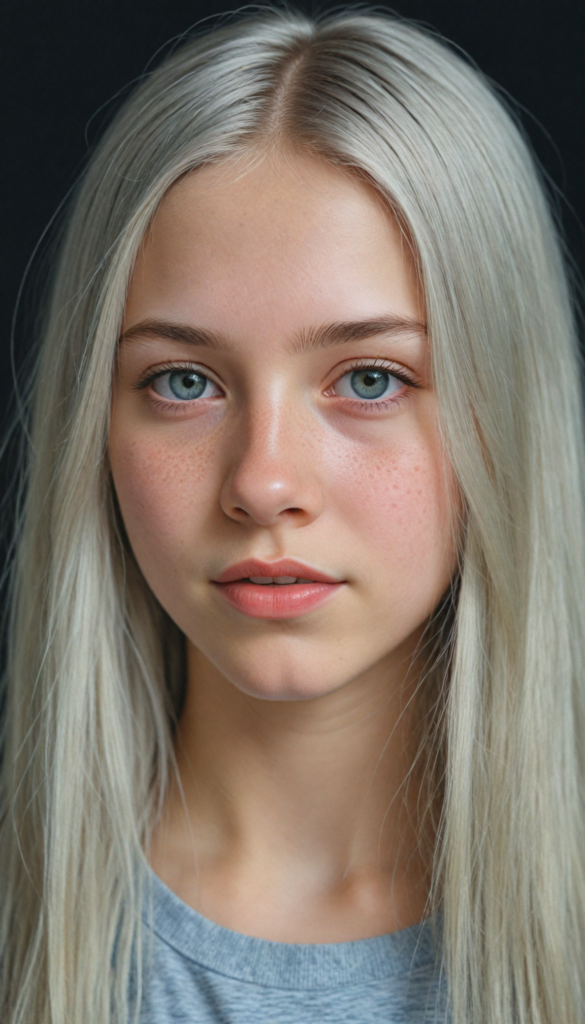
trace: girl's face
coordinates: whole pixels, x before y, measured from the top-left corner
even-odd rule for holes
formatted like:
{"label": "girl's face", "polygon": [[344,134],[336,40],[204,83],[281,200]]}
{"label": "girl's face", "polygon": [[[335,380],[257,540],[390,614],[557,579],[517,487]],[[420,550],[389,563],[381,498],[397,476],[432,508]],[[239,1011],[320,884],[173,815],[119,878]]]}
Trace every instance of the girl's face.
{"label": "girl's face", "polygon": [[292,699],[322,696],[374,672],[388,679],[409,656],[456,568],[449,507],[457,501],[454,480],[439,439],[421,292],[406,238],[372,187],[314,156],[269,157],[245,174],[235,163],[192,172],[171,189],[160,206],[137,261],[129,291],[114,387],[109,452],[117,498],[136,559],[154,594],[199,653],[239,689],[261,698]]}

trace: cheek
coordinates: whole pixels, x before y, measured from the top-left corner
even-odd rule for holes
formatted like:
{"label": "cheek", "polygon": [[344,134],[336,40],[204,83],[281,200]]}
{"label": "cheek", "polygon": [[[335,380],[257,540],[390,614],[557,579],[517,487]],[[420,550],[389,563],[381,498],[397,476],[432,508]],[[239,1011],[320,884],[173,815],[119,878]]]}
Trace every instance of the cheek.
{"label": "cheek", "polygon": [[141,429],[137,432],[116,430],[114,423],[110,436],[109,453],[115,489],[129,539],[142,568],[160,558],[167,564],[170,557],[189,544],[198,528],[198,519],[205,515],[206,499],[213,488],[213,461],[211,445],[206,444],[194,445],[192,437],[183,443],[174,434],[172,444],[165,442],[165,438]]}
{"label": "cheek", "polygon": [[388,574],[377,573],[378,578],[391,580],[394,593],[400,580],[400,590],[427,588],[432,591],[431,602],[440,597],[454,572],[456,559],[451,523],[457,500],[454,476],[448,462],[430,445],[421,440],[397,447],[396,454],[371,449],[364,458],[364,452],[344,460],[344,470],[337,482],[337,488],[344,506],[344,518],[352,523],[354,533],[364,538],[367,544],[367,557],[388,569]]}

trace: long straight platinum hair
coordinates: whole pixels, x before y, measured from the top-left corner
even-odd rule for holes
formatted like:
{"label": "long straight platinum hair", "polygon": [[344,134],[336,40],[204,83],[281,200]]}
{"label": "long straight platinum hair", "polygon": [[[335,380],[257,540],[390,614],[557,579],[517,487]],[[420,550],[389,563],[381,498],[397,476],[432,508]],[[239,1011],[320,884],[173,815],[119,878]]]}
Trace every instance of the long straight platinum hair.
{"label": "long straight platinum hair", "polygon": [[371,181],[399,217],[416,251],[425,294],[442,431],[466,510],[458,578],[445,645],[421,684],[434,698],[420,701],[429,792],[443,792],[429,907],[442,910],[444,962],[453,1024],[582,1024],[585,1001],[585,669],[584,444],[575,326],[559,244],[537,171],[517,125],[479,72],[434,36],[394,16],[350,9],[312,19],[294,11],[261,8],[185,43],[132,93],[99,143],[70,208],[47,311],[32,404],[25,502],[21,511],[14,581],[1,784],[0,1010],[4,1024],[122,1024],[138,1018],[145,932],[141,917],[148,839],[173,767],[173,724],[179,711],[182,683],[182,637],[150,592],[131,555],[117,517],[106,453],[112,373],[127,288],[137,251],[161,199],[179,177],[206,164],[267,152],[275,145],[310,152]]}

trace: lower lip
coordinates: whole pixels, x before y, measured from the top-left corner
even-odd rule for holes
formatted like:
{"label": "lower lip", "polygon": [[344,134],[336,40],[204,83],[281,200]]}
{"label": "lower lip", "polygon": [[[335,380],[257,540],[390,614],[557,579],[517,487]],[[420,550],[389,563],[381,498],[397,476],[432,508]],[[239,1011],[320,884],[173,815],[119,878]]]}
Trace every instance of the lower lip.
{"label": "lower lip", "polygon": [[214,584],[232,607],[249,616],[268,619],[288,619],[300,616],[320,606],[330,599],[345,584],[341,583],[322,583],[271,585],[253,584],[242,579],[223,584]]}

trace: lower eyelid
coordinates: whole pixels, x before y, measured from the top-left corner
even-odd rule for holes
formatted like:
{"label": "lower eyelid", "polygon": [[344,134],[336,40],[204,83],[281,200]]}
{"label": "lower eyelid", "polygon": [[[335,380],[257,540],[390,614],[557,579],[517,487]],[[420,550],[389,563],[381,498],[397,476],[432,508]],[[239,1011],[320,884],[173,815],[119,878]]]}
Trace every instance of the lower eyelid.
{"label": "lower eyelid", "polygon": [[169,400],[162,397],[151,391],[147,391],[146,398],[153,411],[160,414],[166,414],[179,417],[184,416],[189,417],[197,414],[198,411],[203,412],[208,411],[211,403],[221,396],[210,396],[210,398],[187,400]]}
{"label": "lower eyelid", "polygon": [[370,410],[373,412],[383,410],[392,406],[398,405],[411,398],[412,392],[407,389],[399,392],[387,398],[376,400],[364,400],[360,399],[350,400],[346,400],[353,406],[357,406],[366,412]]}

